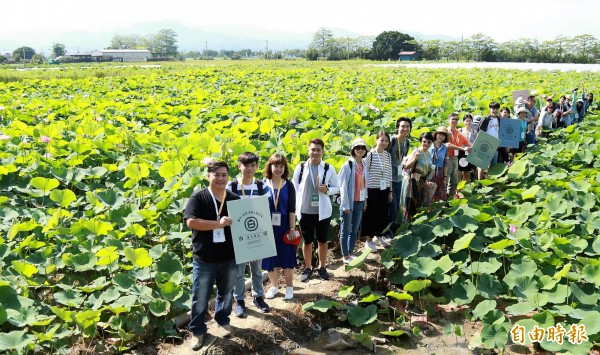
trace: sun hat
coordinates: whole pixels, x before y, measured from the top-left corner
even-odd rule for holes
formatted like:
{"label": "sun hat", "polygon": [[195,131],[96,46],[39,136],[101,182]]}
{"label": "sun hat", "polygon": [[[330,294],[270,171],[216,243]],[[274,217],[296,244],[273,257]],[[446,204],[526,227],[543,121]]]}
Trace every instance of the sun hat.
{"label": "sun hat", "polygon": [[441,126],[437,128],[437,130],[433,133],[434,139],[437,133],[441,133],[445,135],[445,138],[443,143],[447,143],[448,141],[448,131],[446,127]]}
{"label": "sun hat", "polygon": [[358,146],[363,146],[366,148],[367,148],[367,144],[365,143],[364,139],[360,138],[357,138],[353,140],[351,146],[351,150]]}
{"label": "sun hat", "polygon": [[517,115],[522,112],[528,113],[528,110],[524,107],[519,107],[517,110]]}

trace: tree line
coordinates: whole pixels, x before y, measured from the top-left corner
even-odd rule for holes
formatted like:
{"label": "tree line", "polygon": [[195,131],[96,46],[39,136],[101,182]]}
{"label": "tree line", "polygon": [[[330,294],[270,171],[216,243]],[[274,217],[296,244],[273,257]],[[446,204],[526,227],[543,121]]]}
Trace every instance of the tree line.
{"label": "tree line", "polygon": [[332,31],[322,27],[314,34],[313,39],[306,52],[306,59],[311,60],[323,59],[328,60],[359,59],[386,60],[398,60],[400,51],[416,51],[416,59],[437,61],[441,60],[503,62],[539,62],[562,63],[598,63],[600,59],[600,41],[592,35],[586,34],[571,37],[559,36],[552,40],[540,41],[536,39],[524,38],[503,42],[497,42],[487,35],[480,33],[459,41],[455,40],[444,41],[440,40],[418,40],[411,36],[397,31],[385,31],[374,37],[362,37],[354,38],[334,37]]}
{"label": "tree line", "polygon": [[[241,59],[257,58],[270,59],[283,59],[303,57],[309,60],[346,60],[351,59],[398,60],[401,51],[417,52],[411,59],[437,61],[441,60],[464,61],[576,63],[600,63],[600,41],[592,35],[586,34],[571,37],[559,36],[552,40],[540,41],[536,39],[524,38],[503,42],[498,42],[480,32],[462,40],[419,40],[409,35],[396,31],[385,31],[376,36],[344,37],[334,37],[333,31],[322,27],[313,35],[313,39],[307,49],[290,49],[277,51],[244,49],[240,50],[218,50],[208,49],[179,52],[177,41],[177,33],[171,29],[162,29],[158,33],[141,36],[136,34],[116,34],[106,49],[149,49],[156,59],[167,59],[171,58],[212,59],[218,58]],[[23,46],[13,50],[11,58],[13,62],[28,61],[34,63],[42,63],[46,58],[30,47]],[[52,46],[50,58],[56,58],[66,54],[65,44],[56,43]],[[0,56],[0,63],[6,62],[8,58]]]}

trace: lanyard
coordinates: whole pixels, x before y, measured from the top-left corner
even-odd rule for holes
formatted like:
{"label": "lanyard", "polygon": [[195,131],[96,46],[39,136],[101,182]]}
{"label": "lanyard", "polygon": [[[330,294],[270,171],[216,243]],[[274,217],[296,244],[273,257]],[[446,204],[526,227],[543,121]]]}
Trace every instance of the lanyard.
{"label": "lanyard", "polygon": [[[251,184],[252,188],[251,187],[250,195],[248,196],[252,196],[253,195],[254,187],[254,178]],[[243,181],[242,182],[240,185],[241,185],[242,194],[245,198],[245,191]]]}
{"label": "lanyard", "polygon": [[[276,196],[274,203],[274,208],[276,212],[280,195],[281,190],[283,183],[283,179],[280,179],[279,187],[277,191]],[[272,179],[270,183],[271,184],[270,188],[274,190],[272,183]]]}
{"label": "lanyard", "polygon": [[[315,190],[318,192],[319,178],[319,174],[317,174],[316,179],[311,178],[313,177],[312,168],[312,166],[309,162],[309,174]],[[317,165],[317,169],[318,171],[318,166],[320,165]]]}
{"label": "lanyard", "polygon": [[[457,136],[455,136],[454,132],[451,128],[450,132],[451,130],[452,140],[452,144],[456,145],[460,142],[457,141]],[[459,132],[456,133],[460,134]]]}
{"label": "lanyard", "polygon": [[405,149],[406,137],[405,139],[401,144],[399,140],[397,140],[398,146],[398,157],[399,161],[402,161],[403,158],[405,153]]}
{"label": "lanyard", "polygon": [[226,194],[226,190],[223,191],[223,195],[220,206],[221,207],[217,208],[217,204],[216,199],[211,189],[209,187],[208,189],[210,194],[212,198],[214,203],[215,211],[217,214],[217,220],[219,220],[220,215],[222,211],[224,205]]}
{"label": "lanyard", "polygon": [[435,165],[437,163],[439,151],[441,150],[441,146],[438,148],[437,149],[434,145],[433,150],[433,164]]}
{"label": "lanyard", "polygon": [[382,161],[381,156],[379,155],[383,154],[376,151],[375,151],[379,161],[380,169],[381,167],[382,177],[386,174],[384,172],[385,166],[385,161]]}

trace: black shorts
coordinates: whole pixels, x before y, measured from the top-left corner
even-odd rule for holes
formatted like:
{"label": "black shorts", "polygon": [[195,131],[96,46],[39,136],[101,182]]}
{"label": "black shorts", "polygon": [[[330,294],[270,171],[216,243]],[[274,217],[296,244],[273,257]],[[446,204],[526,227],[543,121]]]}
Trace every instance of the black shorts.
{"label": "black shorts", "polygon": [[300,221],[300,227],[303,237],[304,244],[310,244],[314,242],[316,232],[317,241],[321,243],[327,243],[327,235],[330,225],[331,217],[325,219],[320,221],[318,214],[302,214]]}

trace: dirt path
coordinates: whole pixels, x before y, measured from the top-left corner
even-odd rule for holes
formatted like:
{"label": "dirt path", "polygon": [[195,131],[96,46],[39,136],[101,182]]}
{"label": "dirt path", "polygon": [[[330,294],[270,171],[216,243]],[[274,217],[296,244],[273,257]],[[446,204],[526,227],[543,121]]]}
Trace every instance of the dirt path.
{"label": "dirt path", "polygon": [[[307,284],[299,282],[300,270],[295,270],[294,283],[294,299],[289,301],[282,299],[285,286],[281,277],[280,292],[274,299],[266,300],[272,311],[266,314],[261,313],[252,303],[252,299],[248,291],[246,298],[248,310],[246,318],[237,318],[232,312],[231,323],[235,334],[229,339],[224,339],[213,336],[216,332],[216,323],[212,320],[208,322],[209,334],[204,341],[204,347],[197,352],[191,351],[192,337],[186,329],[180,329],[184,335],[184,341],[178,344],[161,343],[152,349],[163,355],[208,354],[300,354],[363,354],[370,351],[360,346],[354,349],[338,350],[325,350],[324,346],[342,337],[349,340],[352,334],[348,322],[340,322],[332,311],[322,315],[302,311],[302,304],[322,298],[337,299],[337,294],[342,285],[355,285],[355,292],[365,284],[365,270],[356,269],[346,272],[341,261],[338,257],[330,262],[327,268],[332,278],[328,281],[321,280],[315,272]],[[429,328],[417,343],[413,337],[407,337],[406,341],[398,346],[389,342],[377,345],[377,354],[399,353],[416,354],[446,353],[451,354],[472,354],[467,348],[467,338],[457,338],[453,336],[444,336],[442,325],[429,323]],[[369,285],[385,285],[385,280],[379,276],[379,254],[371,253],[366,263]],[[375,334],[386,329],[370,329]],[[466,336],[473,332],[465,327]],[[375,326],[385,326],[376,321]],[[265,289],[271,286],[266,282]],[[329,255],[337,255],[331,251]],[[383,336],[377,335],[384,341]]]}

